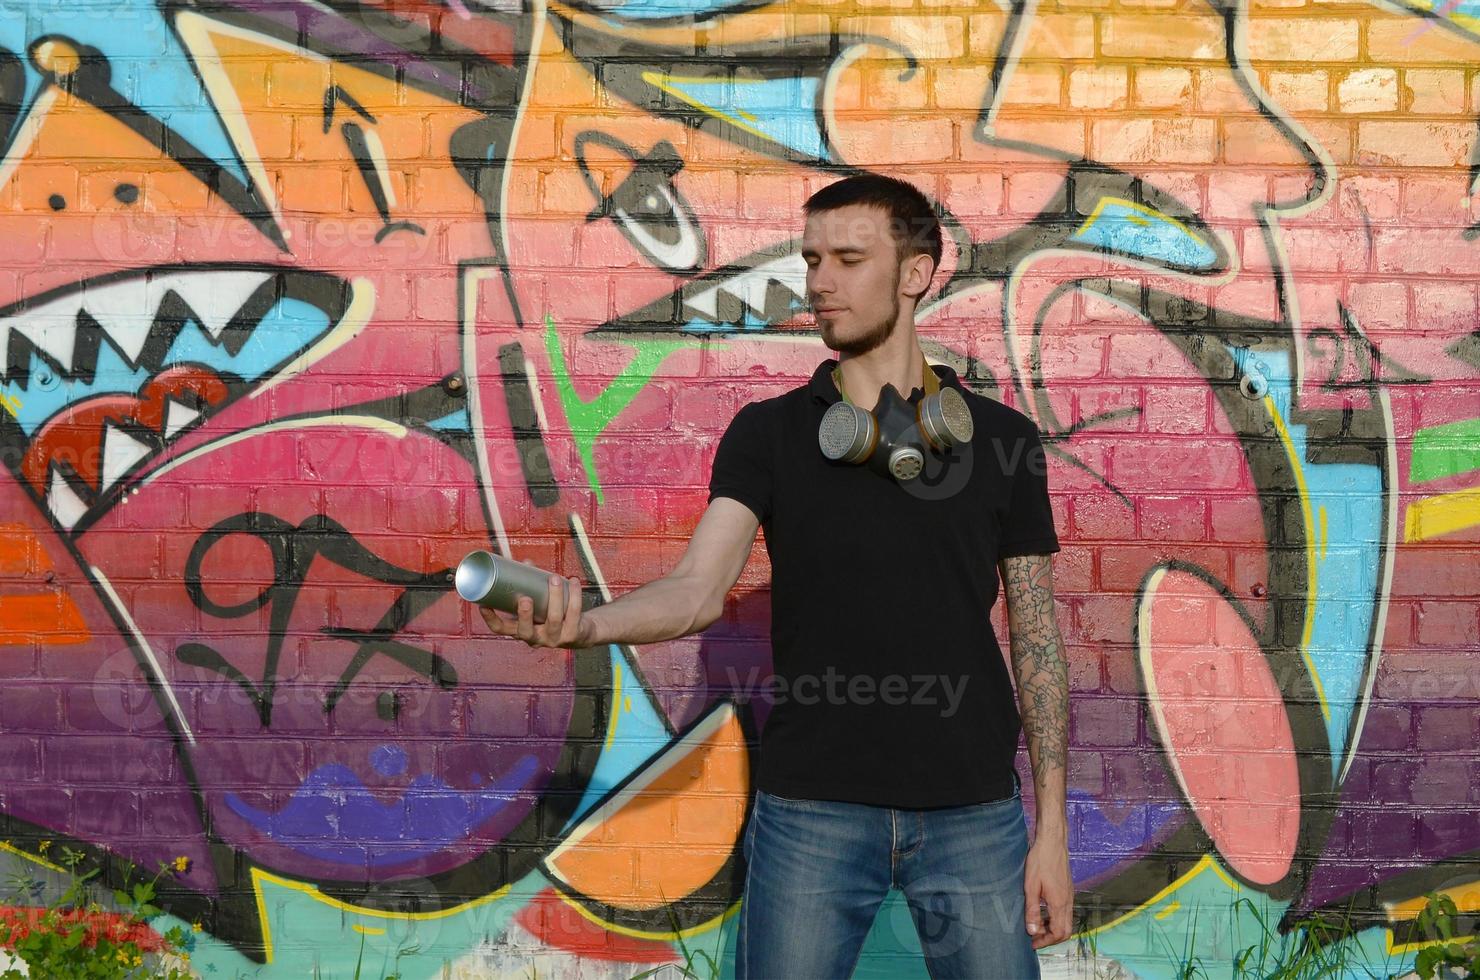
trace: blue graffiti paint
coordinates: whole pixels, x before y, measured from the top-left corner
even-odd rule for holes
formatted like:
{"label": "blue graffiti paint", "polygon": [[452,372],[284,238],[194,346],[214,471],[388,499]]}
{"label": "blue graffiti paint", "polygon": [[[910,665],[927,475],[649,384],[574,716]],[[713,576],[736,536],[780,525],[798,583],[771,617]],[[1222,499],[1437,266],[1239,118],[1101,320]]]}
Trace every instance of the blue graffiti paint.
{"label": "blue graffiti paint", "polygon": [[652,74],[649,80],[671,94],[742,130],[816,160],[828,160],[830,155],[817,121],[817,103],[820,86],[820,79],[796,76],[773,79],[708,79]]}
{"label": "blue graffiti paint", "polygon": [[747,0],[597,0],[588,5],[607,14],[626,19],[647,20],[688,16],[705,18],[715,16],[727,10],[748,5]]}
{"label": "blue graffiti paint", "polygon": [[[731,323],[719,323],[695,317],[690,319],[683,328],[683,332],[712,334],[741,333],[764,331],[775,325],[778,321],[762,320],[747,308],[739,321]],[[804,308],[800,301],[793,301],[788,314],[784,319],[789,320],[791,315]]]}
{"label": "blue graffiti paint", "polygon": [[1371,631],[1379,599],[1378,586],[1384,536],[1384,479],[1379,465],[1362,463],[1313,463],[1308,457],[1307,427],[1292,419],[1293,388],[1290,356],[1281,353],[1234,349],[1235,362],[1240,372],[1255,372],[1267,378],[1269,398],[1283,419],[1306,486],[1313,539],[1315,596],[1309,644],[1304,652],[1317,676],[1325,707],[1325,724],[1332,752],[1333,773],[1339,773],[1353,744],[1348,744],[1349,726],[1363,696],[1371,648]]}
{"label": "blue graffiti paint", "polygon": [[1212,268],[1217,258],[1216,252],[1209,244],[1193,234],[1186,225],[1153,209],[1135,205],[1130,202],[1107,198],[1071,237],[1070,241],[1114,252],[1185,268],[1202,269]]}
{"label": "blue graffiti paint", "polygon": [[405,772],[410,762],[405,751],[398,746],[392,745],[381,745],[373,749],[370,755],[371,766],[382,776],[390,777],[399,776]]}
{"label": "blue graffiti paint", "polygon": [[440,431],[459,432],[470,432],[472,427],[470,417],[466,409],[461,409],[446,415],[426,422],[427,427]]}
{"label": "blue graffiti paint", "polygon": [[567,829],[592,808],[613,788],[671,745],[672,739],[652,705],[638,678],[631,672],[619,648],[612,645],[609,649],[613,681],[613,702],[611,714],[607,721],[607,740],[581,800],[567,825]]}
{"label": "blue graffiti paint", "polygon": [[91,379],[61,377],[33,353],[27,385],[23,390],[14,380],[0,384],[0,396],[17,408],[14,415],[24,435],[31,438],[39,427],[58,412],[97,396],[112,394],[137,395],[156,371],[179,365],[204,365],[227,377],[235,377],[249,383],[260,380],[290,356],[304,349],[331,327],[327,313],[308,303],[293,299],[280,300],[256,325],[251,335],[235,355],[204,332],[194,320],[187,321],[157,368],[130,367],[114,347],[106,341],[99,346],[97,363]]}
{"label": "blue graffiti paint", "polygon": [[225,374],[233,374],[245,381],[260,380],[290,356],[304,349],[328,330],[331,324],[325,311],[301,300],[283,298],[259,322],[236,355],[232,355],[198,328],[183,330],[165,356],[165,365],[180,363],[199,363]]}
{"label": "blue graffiti paint", "polygon": [[[213,110],[188,59],[153,0],[114,0],[105,6],[62,6],[54,0],[19,0],[7,4],[0,20],[0,45],[22,54],[31,42],[46,35],[59,35],[99,50],[108,58],[113,86],[132,102],[170,126],[179,135],[241,179],[246,179],[228,138]],[[40,77],[28,66],[26,106],[40,89]]]}
{"label": "blue graffiti paint", "polygon": [[490,787],[473,790],[457,789],[430,774],[412,778],[403,797],[384,804],[347,766],[327,763],[312,771],[280,811],[273,813],[252,806],[232,792],[224,800],[230,809],[257,830],[303,854],[325,860],[382,867],[432,854],[455,842],[498,813],[533,777],[539,765],[534,755],[525,755]]}
{"label": "blue graffiti paint", "polygon": [[0,393],[13,405],[19,406],[14,414],[22,432],[29,438],[35,435],[37,429],[52,416],[70,406],[99,395],[115,394],[136,395],[153,375],[144,368],[129,368],[114,348],[104,343],[100,348],[95,373],[89,381],[63,378],[33,352],[30,363],[27,386],[23,389],[13,381],[0,385]]}
{"label": "blue graffiti paint", "polygon": [[1179,804],[1143,803],[1126,807],[1124,813],[1113,817],[1103,807],[1102,801],[1085,792],[1071,789],[1067,794],[1069,810],[1075,817],[1071,824],[1070,855],[1071,872],[1074,880],[1081,883],[1114,870],[1127,861],[1136,859],[1185,823],[1187,810]]}

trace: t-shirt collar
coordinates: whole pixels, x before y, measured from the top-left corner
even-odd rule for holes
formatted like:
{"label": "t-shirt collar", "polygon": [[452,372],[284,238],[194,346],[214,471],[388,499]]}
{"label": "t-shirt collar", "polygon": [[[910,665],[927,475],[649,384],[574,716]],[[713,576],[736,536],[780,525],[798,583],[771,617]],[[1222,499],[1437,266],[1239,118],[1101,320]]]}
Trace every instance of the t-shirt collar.
{"label": "t-shirt collar", "polygon": [[[839,362],[836,358],[823,361],[816,369],[808,384],[808,391],[813,399],[829,405],[841,401],[841,395],[832,379],[832,372]],[[943,364],[930,365],[941,381],[942,385],[949,385],[957,388],[961,387],[957,374],[950,366]],[[923,390],[917,385],[912,392],[906,393],[907,400],[917,391],[923,397]]]}

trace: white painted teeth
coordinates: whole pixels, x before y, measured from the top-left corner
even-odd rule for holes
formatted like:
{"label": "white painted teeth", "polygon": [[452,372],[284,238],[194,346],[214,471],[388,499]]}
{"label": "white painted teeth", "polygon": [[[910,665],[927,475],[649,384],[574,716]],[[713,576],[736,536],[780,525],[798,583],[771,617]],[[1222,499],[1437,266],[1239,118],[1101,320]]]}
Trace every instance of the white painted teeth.
{"label": "white painted teeth", "polygon": [[51,473],[51,481],[47,497],[47,507],[56,523],[63,528],[70,531],[87,511],[88,507],[57,470],[53,469]]}
{"label": "white painted teeth", "polygon": [[770,317],[766,301],[773,283],[784,287],[796,301],[796,306],[805,305],[805,290],[806,264],[798,252],[788,254],[756,265],[747,270],[685,298],[686,310],[718,323],[718,301],[721,294],[741,302],[758,320],[767,321]]}
{"label": "white painted teeth", "polygon": [[172,276],[164,281],[164,287],[174,291],[190,307],[212,338],[217,339],[248,299],[272,276],[268,273],[253,273],[233,272],[219,275],[191,273]]}
{"label": "white painted teeth", "polygon": [[0,358],[8,355],[11,330],[26,337],[49,358],[69,371],[72,367],[76,335],[76,318],[80,303],[80,295],[74,295],[48,304],[44,307],[18,316],[0,319]]}
{"label": "white painted teeth", "polygon": [[686,305],[689,310],[700,314],[711,321],[718,322],[717,305],[719,291],[718,287],[711,287],[687,298]]}
{"label": "white painted teeth", "polygon": [[[112,281],[86,284],[42,305],[0,318],[0,366],[8,358],[13,332],[25,337],[65,373],[92,369],[92,365],[75,363],[80,314],[85,312],[106,333],[109,342],[132,367],[138,367],[162,304],[172,294],[188,306],[200,328],[216,341],[249,299],[276,275],[269,271],[205,270],[138,275]],[[102,436],[98,494],[106,493],[160,447],[107,422]],[[79,492],[55,467],[50,473],[45,506],[58,526],[70,532],[91,509],[92,492]],[[163,438],[172,439],[201,416],[199,410],[173,398],[166,400]]]}
{"label": "white painted teeth", "polygon": [[102,459],[100,492],[105,492],[153,451],[152,447],[130,435],[111,423],[105,423],[102,441]]}
{"label": "white painted teeth", "polygon": [[219,271],[187,271],[155,275],[143,275],[97,284],[90,284],[36,308],[0,318],[0,360],[7,355],[12,331],[25,336],[66,372],[73,371],[78,312],[85,311],[102,328],[118,351],[134,366],[141,355],[160,307],[167,295],[175,294],[189,306],[200,326],[215,341],[250,297],[274,276],[271,272],[223,270]]}
{"label": "white painted teeth", "polygon": [[141,276],[97,286],[85,286],[83,306],[105,331],[130,363],[136,363],[145,344],[160,300],[154,282]]}
{"label": "white painted teeth", "polygon": [[166,408],[164,434],[167,439],[171,439],[184,428],[201,416],[199,411],[171,398],[166,400]]}

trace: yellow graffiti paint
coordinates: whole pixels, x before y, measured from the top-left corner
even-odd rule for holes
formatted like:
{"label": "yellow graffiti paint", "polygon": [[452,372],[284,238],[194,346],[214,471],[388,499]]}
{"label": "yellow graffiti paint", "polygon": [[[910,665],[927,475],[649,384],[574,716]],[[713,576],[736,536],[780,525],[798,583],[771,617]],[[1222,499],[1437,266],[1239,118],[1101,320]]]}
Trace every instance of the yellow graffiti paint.
{"label": "yellow graffiti paint", "polygon": [[1188,225],[1157,209],[1122,198],[1110,197],[1102,197],[1091,212],[1073,234],[1077,236],[1084,235],[1102,218],[1105,207],[1113,205],[1123,209],[1127,212],[1122,218],[1139,227],[1151,227],[1155,224],[1169,225],[1188,237],[1196,241],[1202,241],[1202,236],[1194,232]]}
{"label": "yellow graffiti paint", "polygon": [[0,841],[0,850],[14,855],[48,870],[58,873],[66,873],[66,869],[47,860],[39,855],[30,853],[18,848],[8,841]]}
{"label": "yellow graffiti paint", "polygon": [[[757,118],[754,114],[741,110],[730,112],[705,103],[678,86],[685,85],[713,85],[716,79],[709,77],[690,77],[670,75],[660,72],[649,70],[642,73],[643,80],[664,92],[694,107],[743,131],[772,143],[777,143],[775,138],[752,124]],[[728,82],[735,85],[762,83],[761,79],[730,78]]]}
{"label": "yellow graffiti paint", "polygon": [[512,885],[506,885],[495,891],[468,902],[431,912],[394,912],[354,905],[324,894],[315,885],[290,879],[253,867],[250,872],[259,920],[261,924],[264,953],[267,963],[273,963],[274,954],[270,920],[263,885],[268,884],[302,894],[318,904],[342,912],[374,919],[405,921],[431,921],[455,916],[498,900],[510,892]]}
{"label": "yellow graffiti paint", "polygon": [[724,913],[698,925],[686,929],[670,930],[642,930],[613,923],[601,918],[563,892],[556,889],[556,895],[566,904],[588,921],[604,930],[633,938],[657,941],[673,941],[680,938],[687,940],[693,937],[702,935],[714,929],[732,917],[739,910],[741,902],[737,900],[726,909]]}
{"label": "yellow graffiti paint", "polygon": [[[1109,931],[1147,912],[1204,874],[1210,872],[1216,876],[1232,891],[1241,892],[1242,888],[1219,864],[1211,855],[1205,854],[1191,869],[1158,892],[1140,906],[1125,913],[1108,922],[1089,930],[1074,935],[1079,936],[1090,936]],[[1180,905],[1180,901],[1156,913],[1154,917],[1160,919],[1175,912]]]}
{"label": "yellow graffiti paint", "polygon": [[[1462,913],[1472,913],[1480,910],[1480,878],[1459,885],[1435,890],[1438,895],[1446,896],[1453,900],[1458,911]],[[1383,904],[1390,921],[1409,921],[1416,919],[1427,903],[1428,895],[1420,895],[1398,902]],[[1436,939],[1394,944],[1393,939],[1394,933],[1391,927],[1385,930],[1386,951],[1390,954],[1400,954],[1418,951],[1443,941]]]}
{"label": "yellow graffiti paint", "polygon": [[624,671],[614,671],[614,682],[607,734],[604,743],[604,749],[610,749],[613,744],[621,713],[624,697],[622,689],[622,678]]}
{"label": "yellow graffiti paint", "polygon": [[1424,541],[1465,530],[1480,524],[1480,488],[1470,488],[1465,490],[1431,496],[1414,502],[1407,509],[1405,521],[1405,542]]}

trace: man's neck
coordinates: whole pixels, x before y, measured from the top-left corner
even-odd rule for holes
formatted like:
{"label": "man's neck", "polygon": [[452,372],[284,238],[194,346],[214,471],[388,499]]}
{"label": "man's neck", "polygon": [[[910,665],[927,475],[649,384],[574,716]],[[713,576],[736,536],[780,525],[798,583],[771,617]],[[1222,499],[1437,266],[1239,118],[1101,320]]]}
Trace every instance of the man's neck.
{"label": "man's neck", "polygon": [[880,390],[886,384],[892,384],[902,397],[908,398],[913,389],[922,387],[922,371],[923,355],[913,322],[899,325],[888,341],[866,354],[855,356],[841,355],[839,359],[843,383],[849,400],[862,409],[871,410],[876,407]]}

